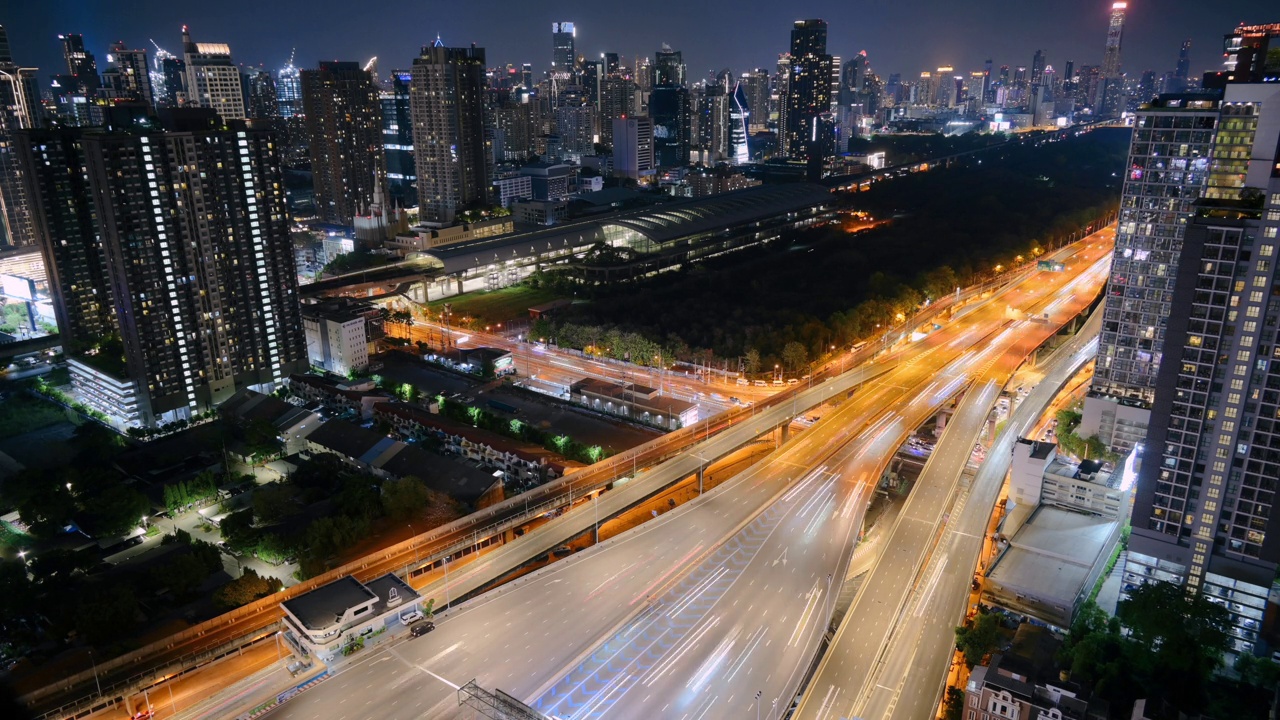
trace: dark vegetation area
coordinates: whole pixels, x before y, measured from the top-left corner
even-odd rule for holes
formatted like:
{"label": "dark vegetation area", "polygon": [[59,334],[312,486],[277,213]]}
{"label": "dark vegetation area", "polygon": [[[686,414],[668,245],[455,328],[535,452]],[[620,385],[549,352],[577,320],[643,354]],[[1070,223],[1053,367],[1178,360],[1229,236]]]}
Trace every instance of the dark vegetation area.
{"label": "dark vegetation area", "polygon": [[[1229,611],[1202,595],[1188,596],[1181,587],[1168,583],[1150,582],[1137,587],[1119,604],[1117,617],[1111,617],[1091,601],[1083,606],[1058,652],[1057,663],[1068,679],[1108,702],[1112,717],[1128,717],[1135,700],[1144,698],[1157,710],[1164,703],[1185,713],[1200,712],[1216,718],[1265,717],[1270,695],[1280,678],[1280,664],[1250,655],[1242,656],[1235,665],[1239,680],[1216,675],[1230,646]],[[981,612],[956,630],[956,643],[970,666],[987,661],[1003,647],[1007,633],[1002,615]]]}
{"label": "dark vegetation area", "polygon": [[[848,344],[874,334],[875,326],[916,307],[924,300],[990,275],[997,264],[1010,264],[1016,256],[1061,243],[1118,203],[1129,130],[1106,129],[1058,142],[1010,146],[949,169],[937,169],[875,184],[868,192],[840,196],[841,206],[893,222],[853,235],[837,222],[795,233],[782,240],[650,278],[611,286],[582,284],[569,269],[536,275],[530,282],[583,299],[553,325],[543,323],[531,330],[530,337],[559,337],[560,329],[570,326],[638,333],[665,346],[668,358],[737,358],[755,349],[766,368],[781,362],[788,343],[798,343],[814,358],[831,345]],[[582,334],[577,330],[561,344],[572,347]]]}

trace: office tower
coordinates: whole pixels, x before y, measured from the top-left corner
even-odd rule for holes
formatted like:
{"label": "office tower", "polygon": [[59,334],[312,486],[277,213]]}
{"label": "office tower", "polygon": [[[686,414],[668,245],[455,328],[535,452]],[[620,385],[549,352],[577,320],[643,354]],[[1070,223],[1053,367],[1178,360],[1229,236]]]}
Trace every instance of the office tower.
{"label": "office tower", "polygon": [[619,53],[604,53],[605,70],[607,74],[617,74],[620,69]]}
{"label": "office tower", "polygon": [[843,63],[841,71],[841,82],[839,87],[838,104],[847,107],[858,103],[856,96],[862,91],[864,66],[866,57],[865,50]]}
{"label": "office tower", "polygon": [[163,92],[157,104],[166,107],[177,107],[186,96],[186,71],[185,62],[179,58],[170,56],[163,58],[156,58],[160,64],[160,73],[163,77]]}
{"label": "office tower", "polygon": [[797,159],[808,160],[824,158],[834,152],[834,138],[826,136],[817,120],[824,113],[829,114],[830,105],[832,57],[826,53],[827,23],[819,19],[795,21],[791,35],[790,56],[791,60],[786,101],[785,147],[787,155]]}
{"label": "office tower", "polygon": [[269,390],[290,373],[307,367],[297,303],[297,284],[279,159],[272,134],[233,121],[229,130],[211,110],[165,110],[161,129],[143,128],[130,121],[123,128],[30,130],[19,132],[19,152],[30,176],[36,219],[76,395],[121,426],[150,426],[187,419],[220,403],[242,386]]}
{"label": "office tower", "polygon": [[681,167],[689,163],[691,147],[691,99],[689,91],[682,86],[668,85],[659,85],[654,88],[649,98],[649,114],[653,123],[655,165],[661,167]]}
{"label": "office tower", "polygon": [[291,118],[302,113],[302,102],[301,71],[294,65],[292,55],[289,62],[276,73],[277,106],[280,117],[287,119]]}
{"label": "office tower", "polygon": [[576,65],[576,55],[575,44],[576,34],[574,22],[554,22],[552,26],[552,75],[564,78],[571,76],[574,72]]}
{"label": "office tower", "polygon": [[1166,320],[1171,312],[1171,297],[1181,255],[1183,234],[1194,204],[1207,187],[1210,173],[1210,154],[1218,121],[1218,99],[1211,95],[1166,95],[1138,109],[1129,152],[1110,278],[1107,284],[1103,322],[1094,377],[1084,405],[1082,421],[1078,431],[1083,438],[1097,434],[1104,443],[1119,452],[1127,452],[1145,436],[1163,354]]}
{"label": "office tower", "polygon": [[1276,354],[1280,307],[1275,294],[1280,223],[1280,179],[1274,158],[1280,135],[1280,87],[1273,83],[1227,84],[1211,160],[1244,170],[1232,192],[1196,203],[1186,229],[1170,305],[1165,346],[1168,361],[1160,366],[1153,410],[1135,495],[1129,551],[1124,571],[1125,588],[1153,579],[1178,583],[1220,605],[1230,612],[1233,653],[1251,651],[1260,631],[1280,559],[1280,535],[1277,531],[1276,483],[1280,473],[1280,365]]}
{"label": "office tower", "polygon": [[388,78],[389,89],[380,92],[382,127],[382,136],[386,170],[388,196],[394,205],[400,207],[415,207],[418,201],[416,186],[417,180],[413,139],[413,127],[410,109],[410,95],[411,73],[393,69]]}
{"label": "office tower", "polygon": [[68,76],[74,80],[75,91],[84,94],[90,94],[100,86],[96,57],[85,49],[82,34],[59,34],[58,39],[62,42],[64,59],[68,69]]}
{"label": "office tower", "polygon": [[747,102],[747,106],[751,113],[749,117],[748,127],[751,132],[763,131],[766,127],[771,110],[769,79],[769,72],[761,67],[740,76]]}
{"label": "office tower", "polygon": [[1037,50],[1034,55],[1031,67],[1030,84],[1032,86],[1042,85],[1044,80],[1043,77],[1046,61],[1044,50]]}
{"label": "office tower", "polygon": [[1121,73],[1121,51],[1124,21],[1127,6],[1127,2],[1114,2],[1111,8],[1102,69],[1103,78],[1118,78]]}
{"label": "office tower", "polygon": [[154,104],[154,97],[147,57],[147,51],[143,49],[131,49],[122,41],[118,41],[111,46],[107,62],[113,62],[117,68],[121,83],[119,90],[126,98],[148,104]]}
{"label": "office tower", "polygon": [[728,157],[729,143],[730,101],[728,92],[719,84],[708,84],[702,87],[703,93],[694,97],[694,121],[691,121],[692,141],[696,147],[706,152],[707,159],[712,162],[724,160]]}
{"label": "office tower", "polygon": [[529,63],[525,63],[521,65],[520,76],[522,87],[527,90],[533,90],[535,86],[533,79],[533,74],[532,65]]}
{"label": "office tower", "polygon": [[36,69],[32,68],[20,68],[12,61],[6,29],[0,24],[0,250],[32,245],[35,239],[27,190],[23,170],[17,160],[14,144],[15,133],[21,129],[34,127],[40,122],[39,96],[35,86]]}
{"label": "office tower", "polygon": [[686,67],[683,61],[681,51],[673,50],[668,46],[664,44],[662,49],[655,52],[655,57],[653,65],[653,82],[655,86],[661,85],[674,86],[684,86],[686,82]]}
{"label": "office tower", "polygon": [[1076,92],[1076,85],[1077,79],[1075,73],[1074,61],[1067,61],[1062,80],[1062,87],[1059,95],[1059,99],[1066,98],[1071,99],[1074,105],[1074,99]]}
{"label": "office tower", "polygon": [[750,159],[748,147],[748,121],[751,114],[743,85],[740,80],[735,86],[729,100],[730,108],[730,120],[729,143],[727,158],[730,163],[739,165],[749,163]]}
{"label": "office tower", "polygon": [[635,80],[640,91],[645,94],[651,92],[655,84],[654,79],[654,68],[647,58],[641,59],[637,57],[637,66],[635,69]]}
{"label": "office tower", "polygon": [[1156,77],[1155,71],[1151,70],[1146,70],[1142,75],[1137,85],[1135,101],[1140,104],[1148,102],[1155,97]]}
{"label": "office tower", "polygon": [[601,90],[601,96],[599,106],[599,115],[601,131],[601,142],[607,145],[613,143],[613,120],[630,116],[636,114],[637,110],[635,100],[637,88],[636,84],[630,78],[614,76],[606,79]]}
{"label": "office tower", "polygon": [[[831,69],[832,73],[830,95],[831,109],[834,109],[838,104],[841,82],[841,75],[843,59],[837,55],[832,55]],[[731,83],[727,88],[732,95],[733,86]]]}
{"label": "office tower", "polygon": [[488,200],[491,155],[486,145],[483,113],[485,70],[485,53],[483,48],[445,48],[438,39],[435,45],[423,48],[420,57],[415,59],[411,70],[410,101],[417,172],[420,217],[427,222],[452,224],[459,212]]}
{"label": "office tower", "polygon": [[189,106],[211,108],[225,120],[245,118],[244,96],[239,71],[232,61],[229,45],[222,43],[196,43],[192,41],[187,27],[183,26],[184,61],[186,74],[186,102]]}
{"label": "office tower", "polygon": [[1123,92],[1121,69],[1121,52],[1124,20],[1127,6],[1127,2],[1113,2],[1111,9],[1103,61],[1101,68],[1101,81],[1098,87],[1098,94],[1094,100],[1095,111],[1102,117],[1112,117],[1118,115],[1123,108],[1122,98]]}
{"label": "office tower", "polygon": [[1192,40],[1188,39],[1182,43],[1179,53],[1177,62],[1173,76],[1172,88],[1166,88],[1166,92],[1181,92],[1187,88],[1190,75],[1190,64],[1189,53]]}
{"label": "office tower", "polygon": [[265,70],[248,70],[243,75],[246,92],[246,115],[251,118],[268,119],[276,119],[280,117],[278,102],[278,91],[273,74]]}
{"label": "office tower", "polygon": [[614,175],[639,180],[651,176],[654,170],[654,141],[653,124],[651,118],[640,116],[613,119],[614,155]]}
{"label": "office tower", "polygon": [[560,138],[561,148],[564,153],[582,155],[595,155],[594,146],[598,119],[595,108],[590,105],[565,105],[556,109],[557,134]]}
{"label": "office tower", "polygon": [[380,95],[370,73],[355,62],[321,62],[318,69],[305,69],[301,73],[303,111],[309,142],[317,216],[323,221],[343,225],[352,225],[354,216],[368,214],[375,187],[385,186]]}
{"label": "office tower", "polygon": [[1262,25],[1241,25],[1225,37],[1224,82],[1280,82],[1280,62],[1276,62],[1273,58],[1280,48],[1280,23]]}

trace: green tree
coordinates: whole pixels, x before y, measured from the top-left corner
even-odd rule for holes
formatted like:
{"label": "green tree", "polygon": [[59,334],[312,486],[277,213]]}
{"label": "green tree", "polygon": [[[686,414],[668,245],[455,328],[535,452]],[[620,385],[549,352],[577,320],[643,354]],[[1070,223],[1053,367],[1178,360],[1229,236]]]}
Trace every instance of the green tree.
{"label": "green tree", "polygon": [[1143,669],[1162,687],[1168,688],[1169,696],[1178,707],[1197,708],[1205,704],[1209,679],[1222,663],[1223,655],[1230,646],[1230,617],[1227,608],[1209,601],[1202,593],[1188,595],[1182,587],[1171,583],[1149,582],[1136,587],[1119,605],[1117,613],[1135,642],[1150,653]]}
{"label": "green tree", "polygon": [[244,423],[241,427],[242,438],[248,452],[255,462],[262,462],[279,454],[282,450],[283,446],[276,428],[268,421],[261,419],[254,419]]}
{"label": "green tree", "polygon": [[275,483],[258,487],[253,494],[252,503],[255,520],[260,524],[269,524],[274,523],[296,512],[300,509],[295,501],[296,492],[294,488],[282,483]]}
{"label": "green tree", "polygon": [[96,533],[106,536],[119,536],[142,524],[142,518],[150,513],[151,509],[150,503],[143,494],[131,486],[122,484],[108,488],[83,502],[86,520]]}
{"label": "green tree", "polygon": [[253,569],[249,568],[245,570],[243,575],[220,588],[214,593],[213,600],[216,605],[224,609],[233,609],[280,591],[283,587],[283,583],[279,579],[272,577],[262,578]]}
{"label": "green tree", "polygon": [[1248,652],[1240,654],[1234,665],[1234,669],[1240,674],[1241,681],[1249,685],[1264,688],[1275,688],[1280,681],[1280,664],[1266,658],[1260,658]]}
{"label": "green tree", "polygon": [[759,372],[761,368],[761,357],[759,351],[754,348],[747,348],[745,355],[744,365],[745,372],[749,375],[753,375]]}
{"label": "green tree", "polygon": [[804,346],[798,342],[793,341],[788,343],[783,347],[782,358],[785,366],[794,372],[801,370],[808,363],[808,352]]}
{"label": "green tree", "polygon": [[131,636],[138,620],[139,610],[137,599],[131,587],[124,582],[110,585],[95,592],[83,594],[80,599],[79,606],[75,619],[75,626],[80,635],[96,646],[104,646]]}
{"label": "green tree", "polygon": [[948,687],[945,702],[944,720],[963,720],[965,694],[963,690],[955,687]]}
{"label": "green tree", "polygon": [[980,664],[985,656],[999,647],[1000,633],[1000,624],[999,617],[992,613],[986,613],[980,612],[976,617],[965,621],[965,625],[955,628],[956,642],[957,646],[964,655],[966,663],[970,667]]}
{"label": "green tree", "polygon": [[414,476],[407,476],[403,478],[387,480],[382,485],[382,492],[381,499],[385,513],[396,521],[404,521],[417,516],[429,505],[429,491],[425,484],[418,478]]}

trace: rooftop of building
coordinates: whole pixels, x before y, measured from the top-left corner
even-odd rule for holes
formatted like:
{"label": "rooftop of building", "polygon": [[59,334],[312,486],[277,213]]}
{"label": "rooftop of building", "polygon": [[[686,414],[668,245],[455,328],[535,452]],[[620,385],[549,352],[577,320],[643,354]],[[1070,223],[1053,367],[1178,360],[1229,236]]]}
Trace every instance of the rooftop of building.
{"label": "rooftop of building", "polygon": [[395,477],[417,477],[429,488],[472,506],[498,481],[491,470],[476,467],[471,462],[458,458],[443,456],[412,445],[407,445],[381,465],[381,469]]}
{"label": "rooftop of building", "polygon": [[363,458],[385,440],[391,440],[386,435],[351,423],[335,419],[323,423],[306,438],[309,442],[341,456],[357,460]]}
{"label": "rooftop of building", "polygon": [[341,621],[346,612],[354,607],[379,599],[378,595],[355,578],[350,576],[345,576],[282,603],[286,610],[291,614],[309,630],[317,631],[331,627]]}
{"label": "rooftop of building", "polygon": [[1075,512],[1047,505],[1038,507],[1010,540],[1010,546],[1000,557],[988,576],[992,582],[1006,588],[1034,591],[1037,596],[1073,600],[1087,580],[1091,568],[1105,547],[1108,539],[1114,531],[1117,520]]}
{"label": "rooftop of building", "polygon": [[1048,442],[1042,442],[1027,438],[1019,437],[1017,442],[1022,445],[1030,446],[1030,457],[1034,459],[1041,460],[1047,459],[1056,452],[1056,444]]}

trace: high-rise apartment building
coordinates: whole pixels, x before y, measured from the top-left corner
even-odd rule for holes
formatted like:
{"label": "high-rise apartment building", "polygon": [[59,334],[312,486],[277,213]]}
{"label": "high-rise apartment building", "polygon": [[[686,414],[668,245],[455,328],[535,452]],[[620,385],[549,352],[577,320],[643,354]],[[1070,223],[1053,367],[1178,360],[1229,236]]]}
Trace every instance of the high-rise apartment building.
{"label": "high-rise apartment building", "polygon": [[486,142],[484,113],[485,53],[483,48],[446,48],[438,40],[435,45],[423,48],[420,57],[415,59],[411,71],[410,102],[417,173],[420,217],[427,222],[452,224],[458,214],[469,206],[486,203],[488,197],[492,157]]}
{"label": "high-rise apartment building", "polygon": [[613,76],[607,78],[603,84],[600,97],[599,118],[601,130],[601,142],[605,144],[613,144],[613,120],[633,115],[637,113],[636,101],[637,87],[633,81],[626,77]]}
{"label": "high-rise apartment building", "polygon": [[741,74],[740,79],[743,85],[748,107],[751,112],[748,125],[752,132],[765,130],[771,113],[771,98],[770,79],[768,71],[761,68]]}
{"label": "high-rise apartment building", "polygon": [[268,119],[280,119],[278,93],[274,76],[271,72],[264,70],[250,70],[245,72],[243,80],[247,89],[246,96],[246,115],[251,118]]}
{"label": "high-rise apartment building", "polygon": [[553,22],[552,27],[552,74],[567,78],[574,73],[576,65],[576,30],[573,22]]}
{"label": "high-rise apartment building", "polygon": [[57,38],[61,41],[63,48],[63,54],[68,70],[68,75],[73,78],[79,92],[83,94],[90,93],[99,87],[99,78],[95,55],[86,51],[82,34],[60,34]]}
{"label": "high-rise apartment building", "polygon": [[10,54],[7,33],[4,26],[0,25],[0,249],[33,245],[35,240],[27,191],[23,177],[24,172],[17,160],[13,137],[19,129],[34,127],[39,124],[40,116],[39,94],[36,85],[36,69],[17,67]]}
{"label": "high-rise apartment building", "polygon": [[382,121],[382,136],[385,159],[388,197],[397,207],[415,207],[418,202],[416,184],[417,179],[413,141],[413,127],[410,109],[410,91],[411,75],[408,71],[394,70],[389,75],[388,88],[380,93]]}
{"label": "high-rise apartment building", "polygon": [[1224,82],[1280,82],[1280,63],[1274,59],[1280,48],[1280,22],[1262,25],[1241,25],[1225,37],[1224,46]]}
{"label": "high-rise apartment building", "polygon": [[151,105],[155,101],[148,64],[146,49],[130,49],[122,40],[112,44],[107,61],[115,64],[121,83],[119,90],[124,97]]}
{"label": "high-rise apartment building", "polygon": [[588,104],[564,105],[556,109],[556,125],[561,149],[564,153],[580,155],[594,155],[595,151],[594,145],[596,136],[597,116],[595,107]]}
{"label": "high-rise apartment building", "polygon": [[618,176],[638,180],[651,176],[655,170],[654,143],[654,127],[651,118],[640,116],[613,119],[614,155],[614,174]]}
{"label": "high-rise apartment building", "polygon": [[164,91],[157,104],[166,107],[177,107],[186,96],[186,73],[184,60],[176,57],[167,57],[159,60],[160,66],[159,72],[164,80],[163,85]]}
{"label": "high-rise apartment building", "polygon": [[1210,174],[1210,157],[1220,113],[1216,95],[1165,95],[1138,109],[1126,169],[1111,272],[1106,291],[1104,317],[1094,377],[1085,404],[1079,432],[1084,438],[1096,434],[1107,446],[1125,453],[1145,437],[1162,357],[1166,321],[1170,313],[1173,287],[1181,256],[1183,235],[1194,204],[1206,189]]}
{"label": "high-rise apartment building", "polygon": [[375,188],[386,185],[380,93],[370,73],[355,62],[320,62],[318,69],[306,69],[301,72],[303,111],[309,143],[317,215],[323,222],[352,226],[355,215],[368,215]]}
{"label": "high-rise apartment building", "polygon": [[834,139],[824,130],[832,124],[820,122],[820,116],[830,113],[831,96],[832,58],[827,52],[827,23],[822,19],[797,20],[792,29],[790,51],[790,70],[786,95],[786,122],[784,135],[786,154],[796,159],[809,160],[820,159],[834,153]]}
{"label": "high-rise apartment building", "polygon": [[299,317],[296,276],[279,157],[273,134],[232,121],[228,130],[211,110],[181,109],[163,112],[159,130],[128,122],[121,127],[19,131],[19,153],[28,173],[39,234],[76,395],[121,426],[151,426],[188,418],[212,408],[242,387],[270,388],[289,374],[306,367],[305,346]]}
{"label": "high-rise apartment building", "polygon": [[183,31],[184,60],[186,76],[186,105],[212,109],[225,120],[246,118],[243,92],[239,70],[232,61],[230,47],[224,43],[194,43],[185,25]]}
{"label": "high-rise apartment building", "polygon": [[1125,588],[1153,579],[1182,584],[1230,611],[1234,653],[1250,651],[1257,640],[1280,561],[1280,516],[1275,499],[1280,471],[1280,278],[1277,249],[1280,244],[1280,86],[1268,82],[1226,85],[1212,162],[1234,164],[1242,150],[1246,159],[1240,184],[1218,198],[1208,197],[1196,204],[1182,243],[1165,338],[1165,362],[1160,366],[1153,412],[1138,480],[1124,580]]}

